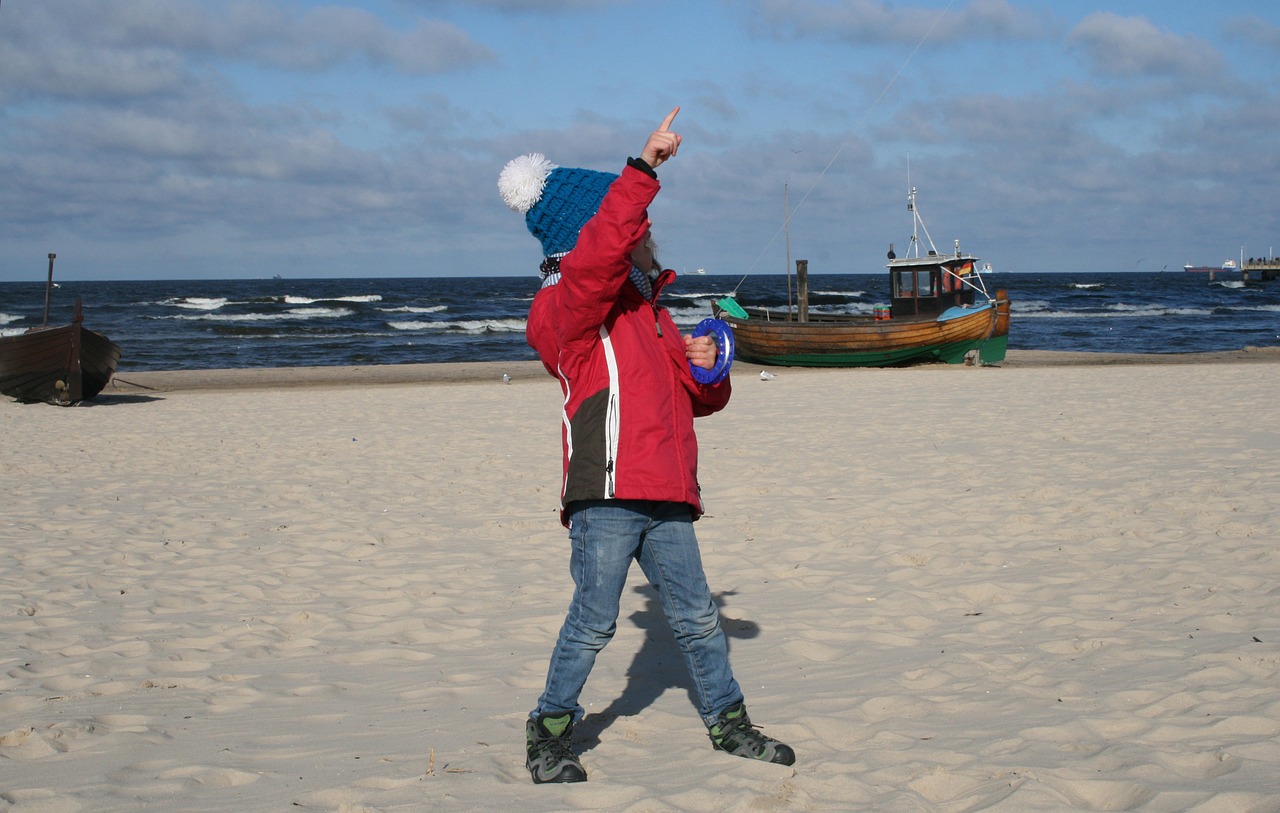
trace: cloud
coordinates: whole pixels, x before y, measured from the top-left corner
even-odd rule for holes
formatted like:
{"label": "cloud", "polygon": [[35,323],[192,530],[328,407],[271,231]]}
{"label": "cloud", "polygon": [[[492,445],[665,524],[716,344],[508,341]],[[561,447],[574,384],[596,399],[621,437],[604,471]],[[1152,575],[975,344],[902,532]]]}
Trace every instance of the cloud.
{"label": "cloud", "polygon": [[1232,38],[1252,42],[1276,51],[1280,52],[1280,27],[1274,24],[1255,16],[1248,16],[1229,19],[1224,26],[1224,33]]}
{"label": "cloud", "polygon": [[502,12],[539,13],[599,9],[628,4],[632,0],[409,0],[412,4],[430,9],[452,6],[470,6],[493,9]]}
{"label": "cloud", "polygon": [[5,9],[5,26],[0,29],[0,71],[7,79],[0,95],[20,99],[34,96],[101,101],[176,92],[190,82],[192,72],[215,61],[248,62],[264,68],[316,72],[358,62],[413,76],[449,73],[493,60],[494,54],[452,24],[419,18],[409,30],[396,30],[365,10],[347,7],[322,7],[300,11],[279,3],[237,1],[225,4],[177,0],[44,0]]}
{"label": "cloud", "polygon": [[1158,27],[1143,17],[1124,17],[1108,12],[1096,12],[1083,19],[1069,35],[1068,41],[1085,55],[1095,73],[1105,76],[1124,79],[1143,78],[1173,78],[1194,82],[1198,87],[1216,81],[1223,75],[1224,63],[1219,53],[1207,42],[1192,36],[1180,36]]}
{"label": "cloud", "polygon": [[[245,235],[298,235],[408,226],[434,207],[445,209],[452,201],[433,168],[450,160],[435,156],[404,157],[403,148],[349,144],[352,118],[378,114],[374,105],[319,108],[301,99],[254,101],[266,83],[305,88],[312,75],[349,62],[371,82],[390,71],[405,76],[448,73],[490,58],[489,52],[452,25],[418,18],[399,30],[359,8],[330,6],[306,9],[282,2],[196,2],[189,0],[48,0],[4,9],[5,26],[0,29],[0,97],[7,105],[0,122],[0,194],[14,237],[53,229],[101,240],[172,237],[196,229],[229,229]],[[432,111],[424,111],[419,121],[431,122]]]}
{"label": "cloud", "polygon": [[818,0],[757,0],[758,34],[771,38],[835,40],[867,45],[916,44],[927,34],[932,42],[954,42],[972,38],[991,39],[1026,39],[1041,36],[1047,30],[1048,20],[1039,15],[1016,8],[1006,0],[973,0],[956,11],[919,7],[896,7],[880,0],[844,0],[840,2],[822,2]]}
{"label": "cloud", "polygon": [[442,22],[420,19],[412,30],[404,32],[390,30],[376,17],[363,9],[330,7],[310,10],[305,14],[283,20],[272,37],[248,36],[240,38],[238,50],[268,66],[305,70],[325,70],[353,60],[364,60],[376,65],[385,65],[408,75],[428,75],[448,72],[490,60],[493,55],[487,48],[476,43],[456,26]]}

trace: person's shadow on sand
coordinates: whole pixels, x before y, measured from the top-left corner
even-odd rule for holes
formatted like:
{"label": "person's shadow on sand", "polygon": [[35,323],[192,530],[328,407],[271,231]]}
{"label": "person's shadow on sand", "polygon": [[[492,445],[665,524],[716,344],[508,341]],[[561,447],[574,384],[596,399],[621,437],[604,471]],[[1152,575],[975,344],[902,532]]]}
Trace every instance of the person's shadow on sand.
{"label": "person's shadow on sand", "polygon": [[[603,711],[587,714],[575,727],[575,743],[584,753],[599,744],[601,734],[619,717],[636,715],[652,704],[669,688],[684,689],[696,714],[697,700],[692,681],[666,618],[656,589],[650,585],[633,588],[635,592],[646,596],[646,607],[630,615],[630,620],[644,633],[644,642],[627,669],[627,684],[623,692]],[[757,637],[760,630],[755,622],[726,618],[721,615],[721,625],[729,646],[734,638],[749,639]],[[734,595],[734,590],[712,594],[717,607],[722,610],[728,597]]]}

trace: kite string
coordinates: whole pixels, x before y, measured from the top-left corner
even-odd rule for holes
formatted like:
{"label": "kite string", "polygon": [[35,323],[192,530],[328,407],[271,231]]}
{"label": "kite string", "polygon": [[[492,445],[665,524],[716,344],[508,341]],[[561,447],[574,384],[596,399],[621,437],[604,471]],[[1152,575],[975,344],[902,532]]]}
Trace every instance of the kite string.
{"label": "kite string", "polygon": [[734,288],[731,295],[735,295],[742,284],[758,265],[780,234],[789,229],[789,225],[794,213],[800,209],[813,191],[860,130],[867,119],[893,86],[931,35],[943,17],[952,7],[954,0],[949,0],[946,6],[941,9],[916,45],[878,95],[867,108],[858,120],[853,129],[809,187],[795,207],[787,211],[782,225],[772,236],[739,282]]}

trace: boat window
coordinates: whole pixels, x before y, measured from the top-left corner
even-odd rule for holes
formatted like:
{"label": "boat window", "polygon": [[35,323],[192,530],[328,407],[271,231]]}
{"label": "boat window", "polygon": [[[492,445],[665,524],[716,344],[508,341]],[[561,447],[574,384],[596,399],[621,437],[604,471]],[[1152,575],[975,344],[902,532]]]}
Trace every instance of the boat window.
{"label": "boat window", "polygon": [[918,296],[923,297],[931,297],[936,296],[934,285],[935,275],[932,270],[922,270],[918,272]]}
{"label": "boat window", "polygon": [[914,272],[911,270],[901,270],[894,273],[893,277],[894,283],[893,285],[894,289],[893,296],[898,298],[907,297],[913,297],[915,289],[914,278]]}

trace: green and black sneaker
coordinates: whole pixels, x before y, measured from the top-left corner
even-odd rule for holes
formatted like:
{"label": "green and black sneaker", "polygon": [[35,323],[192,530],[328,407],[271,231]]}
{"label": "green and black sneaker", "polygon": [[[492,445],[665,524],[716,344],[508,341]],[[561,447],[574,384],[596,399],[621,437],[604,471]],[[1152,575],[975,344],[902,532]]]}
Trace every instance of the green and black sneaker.
{"label": "green and black sneaker", "polygon": [[528,719],[526,727],[527,751],[526,765],[535,784],[554,783],[583,782],[588,778],[578,758],[571,749],[571,734],[573,726],[572,713],[567,712],[558,715],[544,714],[535,719]]}
{"label": "green and black sneaker", "polygon": [[743,703],[739,702],[720,714],[716,722],[709,727],[709,735],[715,749],[738,756],[777,764],[790,765],[795,764],[795,752],[791,747],[761,733],[751,722]]}

